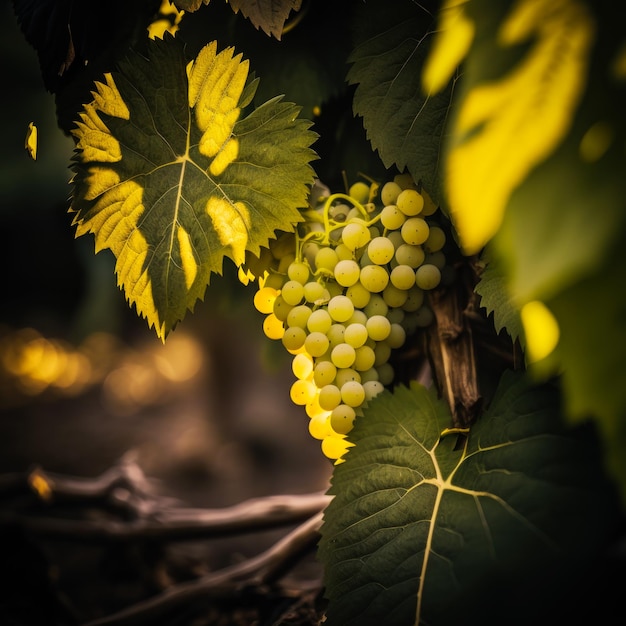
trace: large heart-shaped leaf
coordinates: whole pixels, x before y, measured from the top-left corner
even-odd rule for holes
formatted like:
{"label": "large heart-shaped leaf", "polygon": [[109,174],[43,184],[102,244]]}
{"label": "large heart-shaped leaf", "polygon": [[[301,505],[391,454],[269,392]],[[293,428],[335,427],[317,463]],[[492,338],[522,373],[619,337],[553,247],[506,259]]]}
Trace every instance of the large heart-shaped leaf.
{"label": "large heart-shaped leaf", "polygon": [[371,625],[518,624],[530,619],[540,603],[572,582],[611,537],[620,515],[615,494],[605,476],[593,428],[568,431],[560,417],[558,389],[550,385],[534,387],[525,376],[506,372],[488,410],[466,435],[442,434],[451,419],[447,405],[418,383],[379,395],[349,435],[354,444],[334,473],[330,493],[335,495],[326,512],[318,554],[325,565],[329,626]]}
{"label": "large heart-shaped leaf", "polygon": [[212,272],[220,273],[225,255],[241,265],[247,250],[256,254],[278,230],[289,231],[302,218],[298,209],[304,206],[314,174],[309,162],[316,156],[310,147],[316,137],[306,120],[297,119],[299,108],[276,97],[242,118],[242,109],[252,101],[256,82],[248,83],[248,63],[230,47],[218,53],[216,41],[206,46],[186,69],[183,47],[170,36],[150,43],[148,57],[133,53],[114,74],[107,74],[103,83],[98,83],[94,101],[86,106],[74,133],[77,145],[73,167],[75,172],[72,208],[78,236],[90,232],[96,236],[96,250],[111,249],[115,256],[118,281],[128,299],[163,339],[204,294]]}

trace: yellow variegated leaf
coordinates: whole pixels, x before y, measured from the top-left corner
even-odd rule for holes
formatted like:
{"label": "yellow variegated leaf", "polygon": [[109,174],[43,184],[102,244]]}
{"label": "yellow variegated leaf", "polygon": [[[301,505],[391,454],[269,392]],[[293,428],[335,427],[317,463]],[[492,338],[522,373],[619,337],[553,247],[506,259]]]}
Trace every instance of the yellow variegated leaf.
{"label": "yellow variegated leaf", "polygon": [[594,23],[584,4],[576,0],[523,0],[517,3],[499,30],[499,44],[503,49],[523,44],[529,46],[519,63],[498,80],[473,86],[460,104],[460,110],[453,130],[454,140],[447,162],[446,187],[451,213],[465,254],[476,254],[498,230],[510,195],[534,167],[552,153],[568,131],[586,82],[590,48],[594,35]]}
{"label": "yellow variegated leaf", "polygon": [[304,206],[314,173],[309,164],[316,154],[309,148],[317,136],[309,130],[310,122],[297,120],[298,108],[275,98],[242,119],[240,108],[250,102],[254,94],[247,82],[249,64],[229,48],[218,53],[216,41],[206,46],[192,63],[185,59],[183,45],[165,32],[164,39],[149,40],[148,55],[136,55],[123,62],[118,70],[97,84],[93,102],[85,106],[74,132],[76,143],[72,208],[77,235],[94,233],[97,252],[108,248],[116,257],[116,277],[128,300],[163,339],[204,294],[212,273],[221,273],[225,256],[242,265],[248,250],[255,255],[280,230],[291,230],[301,218],[299,208]]}

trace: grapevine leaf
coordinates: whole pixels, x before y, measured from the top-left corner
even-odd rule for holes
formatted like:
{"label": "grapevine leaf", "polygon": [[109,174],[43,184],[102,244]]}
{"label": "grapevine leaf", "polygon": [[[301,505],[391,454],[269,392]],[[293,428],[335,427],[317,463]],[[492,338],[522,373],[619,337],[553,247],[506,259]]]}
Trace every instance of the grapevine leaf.
{"label": "grapevine leaf", "polygon": [[416,180],[421,179],[438,205],[440,201],[439,165],[444,128],[451,102],[452,84],[434,96],[428,97],[422,92],[421,73],[433,38],[434,22],[433,16],[439,3],[417,3],[406,0],[394,4],[394,11],[389,11],[389,3],[384,0],[374,0],[364,5],[362,20],[357,26],[356,46],[349,59],[351,65],[347,78],[350,84],[357,84],[353,105],[354,112],[363,118],[363,123],[372,146],[379,154],[386,168],[394,165],[401,171],[406,168]]}
{"label": "grapevine leaf", "polygon": [[[470,19],[475,19],[476,34],[464,66],[462,93],[450,131],[451,136],[445,163],[446,197],[464,253],[476,254],[498,230],[511,194],[534,168],[551,154],[563,140],[571,126],[572,119],[585,89],[595,25],[585,5],[575,0],[555,4],[548,1],[525,0],[521,2],[491,3],[480,0],[467,4]],[[494,14],[499,15],[504,7],[510,8],[503,20],[492,19]]]}
{"label": "grapevine leaf", "polygon": [[309,147],[315,138],[308,121],[297,119],[299,108],[276,97],[242,118],[241,107],[253,97],[250,85],[246,86],[248,66],[230,47],[218,53],[216,41],[207,45],[187,68],[182,46],[167,33],[164,40],[150,41],[146,58],[135,53],[119,64],[119,70],[97,85],[93,103],[86,105],[74,133],[76,141],[72,208],[77,234],[94,233],[97,251],[110,248],[116,258],[116,274],[127,298],[163,339],[204,294],[212,272],[221,273],[225,256],[241,265],[247,250],[256,253],[280,230],[290,230],[301,218],[298,208],[304,206],[313,175],[310,163],[315,154]]}
{"label": "grapevine leaf", "polygon": [[258,29],[262,29],[267,35],[271,35],[280,40],[285,23],[291,11],[299,11],[303,0],[230,0],[230,3],[235,13],[241,11],[242,15],[251,21],[254,26]]}
{"label": "grapevine leaf", "polygon": [[325,567],[325,582],[329,603],[326,620],[329,626],[367,624],[491,624],[532,622],[540,602],[560,590],[564,594],[615,533],[621,514],[612,486],[602,468],[600,445],[590,424],[574,429],[565,426],[560,414],[558,389],[551,385],[535,386],[526,375],[506,371],[488,409],[463,439],[441,433],[452,419],[447,406],[430,391],[418,384],[396,387],[394,393],[383,392],[372,402],[351,433],[352,447],[334,472],[330,493],[334,496],[325,513],[318,553]]}
{"label": "grapevine leaf", "polygon": [[[488,259],[479,281],[475,288],[475,292],[481,297],[480,306],[485,308],[487,315],[493,314],[494,327],[499,334],[504,328],[514,341],[519,338],[523,345],[524,340],[519,311],[510,298],[506,281],[506,275],[502,267],[494,259]],[[486,254],[482,258],[487,259]]]}

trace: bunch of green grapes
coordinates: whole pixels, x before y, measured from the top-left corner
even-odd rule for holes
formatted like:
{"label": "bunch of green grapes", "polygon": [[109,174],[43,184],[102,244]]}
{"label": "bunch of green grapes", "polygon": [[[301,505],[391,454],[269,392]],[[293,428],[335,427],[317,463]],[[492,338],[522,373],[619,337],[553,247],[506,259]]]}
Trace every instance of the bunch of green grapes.
{"label": "bunch of green grapes", "polygon": [[394,381],[394,370],[389,361],[392,351],[403,346],[408,336],[433,321],[433,313],[425,301],[425,292],[438,286],[446,269],[446,260],[443,249],[446,240],[445,231],[431,219],[438,208],[420,193],[410,178],[401,174],[382,186],[357,182],[351,186],[348,194],[336,193],[322,198],[304,214],[305,219],[296,233],[284,234],[272,243],[257,266],[265,268],[254,297],[255,307],[266,316],[262,325],[268,338],[280,341],[293,356],[292,369],[296,378],[289,393],[293,402],[304,407],[309,418],[309,433],[321,442],[322,453],[338,462],[350,445],[347,436],[368,402]]}

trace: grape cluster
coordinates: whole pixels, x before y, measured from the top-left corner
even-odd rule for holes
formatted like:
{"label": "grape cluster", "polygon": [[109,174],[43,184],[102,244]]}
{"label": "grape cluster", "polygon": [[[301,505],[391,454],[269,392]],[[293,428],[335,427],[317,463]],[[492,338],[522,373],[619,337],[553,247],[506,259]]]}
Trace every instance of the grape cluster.
{"label": "grape cluster", "polygon": [[351,444],[346,437],[370,400],[394,382],[394,370],[389,361],[392,351],[404,345],[407,336],[433,322],[433,314],[425,301],[425,292],[438,286],[447,267],[443,248],[446,240],[445,231],[431,219],[438,207],[426,201],[409,176],[399,175],[381,186],[356,181],[347,194],[337,193],[320,198],[304,215],[305,219],[296,233],[283,234],[259,257],[257,267],[264,268],[254,300],[255,307],[265,315],[263,329],[267,337],[280,341],[293,356],[292,369],[296,379],[290,389],[291,401],[306,408],[311,436],[320,440],[323,453],[338,462]]}

